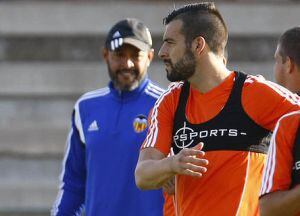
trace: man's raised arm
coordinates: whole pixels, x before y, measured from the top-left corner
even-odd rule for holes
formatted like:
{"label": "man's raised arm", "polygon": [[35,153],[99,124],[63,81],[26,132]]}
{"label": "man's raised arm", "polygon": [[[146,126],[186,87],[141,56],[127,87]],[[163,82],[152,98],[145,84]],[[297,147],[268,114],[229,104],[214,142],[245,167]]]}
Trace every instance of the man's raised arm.
{"label": "man's raised arm", "polygon": [[176,174],[186,175],[196,177],[201,177],[207,169],[205,166],[209,163],[207,160],[202,157],[206,154],[202,151],[203,143],[201,143],[194,147],[195,148],[181,150],[178,154],[169,157],[165,157],[163,153],[158,150],[154,148],[150,148],[142,149],[140,153],[139,158],[135,172],[135,177],[136,185],[141,189],[147,190],[160,188],[165,183]]}
{"label": "man's raised arm", "polygon": [[260,198],[260,212],[262,216],[281,216],[279,215],[291,216],[299,214],[300,210],[300,185],[298,185],[294,188],[289,190],[282,191],[278,191],[267,194]]}

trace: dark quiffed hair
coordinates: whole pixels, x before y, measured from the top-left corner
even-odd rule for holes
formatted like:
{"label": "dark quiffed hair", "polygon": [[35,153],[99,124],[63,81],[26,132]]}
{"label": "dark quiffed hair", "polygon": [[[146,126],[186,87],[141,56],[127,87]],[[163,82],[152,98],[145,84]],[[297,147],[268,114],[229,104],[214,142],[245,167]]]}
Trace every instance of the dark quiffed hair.
{"label": "dark quiffed hair", "polygon": [[228,37],[228,33],[226,25],[220,13],[213,2],[203,2],[201,3],[189,4],[174,10],[166,17],[164,18],[164,22],[165,26],[174,20],[181,20],[183,23],[181,31],[185,38],[187,46],[189,47],[194,39],[199,36],[202,36],[205,40],[212,52],[216,54],[223,55],[224,50],[227,43]]}
{"label": "dark quiffed hair", "polygon": [[287,57],[291,58],[299,67],[300,65],[300,25],[299,27],[295,27],[288,30],[279,38],[279,43],[278,41],[279,47],[279,53],[283,59],[284,63],[285,62]]}

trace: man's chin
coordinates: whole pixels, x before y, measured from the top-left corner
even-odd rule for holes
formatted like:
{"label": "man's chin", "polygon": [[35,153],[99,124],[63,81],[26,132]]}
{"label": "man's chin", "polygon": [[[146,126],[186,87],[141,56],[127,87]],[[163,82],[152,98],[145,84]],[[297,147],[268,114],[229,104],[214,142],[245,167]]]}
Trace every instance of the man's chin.
{"label": "man's chin", "polygon": [[175,74],[169,73],[167,70],[167,79],[171,82],[175,82],[180,81],[182,80],[178,80],[178,78],[173,75]]}

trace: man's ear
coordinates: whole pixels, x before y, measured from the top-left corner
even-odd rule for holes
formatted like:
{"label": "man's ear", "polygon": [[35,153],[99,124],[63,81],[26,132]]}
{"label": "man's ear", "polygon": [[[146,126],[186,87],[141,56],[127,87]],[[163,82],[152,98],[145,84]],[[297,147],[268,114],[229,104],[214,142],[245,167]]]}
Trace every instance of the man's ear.
{"label": "man's ear", "polygon": [[285,64],[286,70],[288,73],[289,74],[291,74],[297,71],[297,68],[295,62],[288,56],[287,55],[286,60]]}
{"label": "man's ear", "polygon": [[149,66],[154,57],[154,49],[151,48],[148,52],[148,66]]}
{"label": "man's ear", "polygon": [[192,49],[195,50],[195,53],[200,54],[202,53],[205,47],[206,43],[205,39],[201,36],[199,36],[195,38],[192,43]]}
{"label": "man's ear", "polygon": [[108,51],[109,53],[108,49],[104,47],[102,50],[102,55],[105,61],[106,60],[108,59]]}

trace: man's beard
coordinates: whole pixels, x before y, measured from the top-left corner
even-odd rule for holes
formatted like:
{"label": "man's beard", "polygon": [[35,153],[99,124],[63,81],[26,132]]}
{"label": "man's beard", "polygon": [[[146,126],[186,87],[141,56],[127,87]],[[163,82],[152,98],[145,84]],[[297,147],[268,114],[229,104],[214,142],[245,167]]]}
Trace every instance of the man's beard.
{"label": "man's beard", "polygon": [[[139,71],[133,68],[134,69],[122,69],[114,71],[113,72],[111,68],[108,62],[107,66],[110,78],[115,88],[121,91],[131,91],[137,88],[144,77]],[[122,81],[122,76],[126,76],[127,76],[127,80],[123,80]],[[124,79],[126,78],[123,77],[123,78]]]}
{"label": "man's beard", "polygon": [[196,65],[195,58],[193,54],[190,50],[187,49],[185,52],[184,56],[177,62],[174,64],[170,61],[172,60],[165,60],[164,62],[169,64],[171,69],[169,70],[166,69],[167,73],[167,76],[168,80],[172,82],[179,81],[187,80],[189,78],[195,73],[195,69]]}

